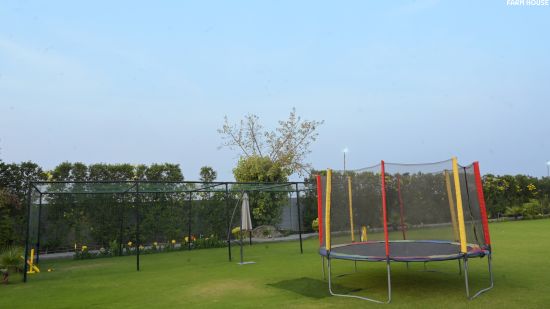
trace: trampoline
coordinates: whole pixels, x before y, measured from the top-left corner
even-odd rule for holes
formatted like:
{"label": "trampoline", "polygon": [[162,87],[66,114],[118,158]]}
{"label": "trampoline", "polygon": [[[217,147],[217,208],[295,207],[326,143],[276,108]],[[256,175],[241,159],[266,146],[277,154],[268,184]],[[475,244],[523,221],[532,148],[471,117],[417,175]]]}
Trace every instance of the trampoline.
{"label": "trampoline", "polygon": [[[322,257],[323,277],[325,277],[325,259],[328,270],[328,290],[333,296],[350,297],[381,303],[390,303],[392,298],[391,264],[397,262],[409,263],[418,262],[458,261],[460,276],[464,277],[466,296],[471,300],[494,287],[491,264],[492,252],[479,166],[477,162],[467,166],[459,166],[456,157],[446,161],[426,164],[408,164],[382,163],[364,169],[348,171],[333,171],[329,168],[324,175],[317,175],[317,183],[319,234],[319,253]],[[334,291],[331,260],[354,261],[357,272],[357,262],[385,262],[387,271],[387,300],[379,300],[352,293],[338,293]],[[477,258],[487,258],[490,286],[470,294],[468,274],[468,260]]]}
{"label": "trampoline", "polygon": [[[389,243],[390,253],[389,260],[399,262],[421,262],[440,261],[461,259],[465,256],[460,251],[460,243],[442,241],[424,240],[417,240],[413,241],[393,241]],[[358,261],[386,261],[385,244],[383,241],[374,241],[372,242],[360,242],[332,247],[330,252],[331,258]],[[483,249],[476,245],[468,244],[466,257],[481,257],[489,254],[488,250]],[[327,252],[326,248],[321,248],[319,253],[323,256],[327,257]]]}

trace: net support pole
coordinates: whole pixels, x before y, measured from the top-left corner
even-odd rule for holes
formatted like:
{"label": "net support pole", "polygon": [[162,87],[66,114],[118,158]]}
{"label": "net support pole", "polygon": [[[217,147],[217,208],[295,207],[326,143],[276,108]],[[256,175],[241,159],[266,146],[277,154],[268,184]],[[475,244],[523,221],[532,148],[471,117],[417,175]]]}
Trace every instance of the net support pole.
{"label": "net support pole", "polygon": [[39,197],[39,201],[38,220],[37,234],[36,251],[36,264],[39,264],[40,254],[40,237],[41,225],[42,205],[42,197],[43,197],[42,193],[40,193]]}
{"label": "net support pole", "polygon": [[445,177],[446,187],[449,205],[451,217],[451,221],[452,223],[455,240],[455,241],[459,241],[460,238],[459,233],[458,224],[457,226],[456,210],[453,197],[449,172],[445,169]]}
{"label": "net support pole", "polygon": [[477,191],[477,196],[481,214],[481,219],[483,227],[485,243],[489,248],[490,251],[491,240],[490,242],[490,235],[488,225],[488,219],[485,202],[483,190],[482,181],[479,168],[479,164],[476,160],[473,164],[475,178],[475,182]]}
{"label": "net support pole", "polygon": [[404,221],[404,205],[401,192],[401,178],[398,174],[397,177],[398,195],[400,210],[400,221],[403,239],[404,240],[406,240],[406,231]]}
{"label": "net support pole", "polygon": [[139,210],[141,202],[139,190],[139,182],[136,182],[136,203],[135,207],[136,213],[136,268],[138,272],[140,269],[140,212]]}
{"label": "net support pole", "polygon": [[123,237],[124,216],[124,210],[126,198],[125,200],[125,194],[122,194],[122,202],[119,206],[119,219],[120,223],[119,230],[119,243],[118,245],[119,255],[123,255],[122,249]]}
{"label": "net support pole", "polygon": [[331,169],[327,169],[327,182],[326,186],[325,219],[325,245],[327,252],[327,254],[330,254],[331,244],[330,226],[331,218],[331,204],[332,182],[332,171]]}
{"label": "net support pole", "polygon": [[241,208],[241,221],[240,219],[241,224],[239,225],[240,243],[240,263],[238,264],[244,264],[244,260],[243,243],[243,232],[242,219],[243,215],[242,210],[242,206]]}
{"label": "net support pole", "polygon": [[229,202],[229,192],[228,185],[229,184],[225,183],[225,199],[226,215],[229,220],[228,225],[228,230],[229,230],[227,242],[228,248],[228,259],[231,263],[232,258],[231,253],[231,242],[230,238],[231,224],[231,220],[229,216],[229,211],[230,207]]}
{"label": "net support pole", "polygon": [[192,192],[189,192],[188,201],[188,242],[187,241],[188,246],[188,250],[191,250],[191,244],[192,240],[191,233],[191,227],[192,209]]}
{"label": "net support pole", "polygon": [[303,254],[303,250],[302,231],[302,221],[301,216],[300,197],[300,193],[298,185],[298,183],[295,183],[296,197],[297,202],[298,220],[298,227],[300,246],[300,250],[301,254]]}
{"label": "net support pole", "polygon": [[388,264],[389,262],[389,255],[390,257],[389,244],[388,228],[387,219],[387,204],[386,191],[385,170],[385,164],[383,160],[381,162],[381,187],[382,195],[383,225],[384,230],[385,248],[386,256],[388,259]]}
{"label": "net support pole", "polygon": [[355,243],[354,230],[353,212],[353,208],[352,189],[352,181],[350,176],[347,176],[348,197],[349,213],[350,223],[351,241]]}
{"label": "net support pole", "polygon": [[23,278],[23,282],[27,283],[27,276],[28,266],[27,262],[29,255],[30,230],[31,212],[31,204],[32,206],[31,197],[31,185],[30,181],[28,185],[27,198],[27,218],[26,235],[25,248],[24,261]]}
{"label": "net support pole", "polygon": [[453,156],[452,160],[453,166],[453,173],[455,189],[457,206],[457,213],[459,232],[460,239],[461,253],[465,254],[467,253],[466,236],[463,207],[461,191],[460,184],[459,172],[457,158]]}
{"label": "net support pole", "polygon": [[323,225],[322,202],[322,188],[321,175],[316,175],[317,189],[317,202],[318,222],[318,226],[319,242],[321,248],[323,245]]}

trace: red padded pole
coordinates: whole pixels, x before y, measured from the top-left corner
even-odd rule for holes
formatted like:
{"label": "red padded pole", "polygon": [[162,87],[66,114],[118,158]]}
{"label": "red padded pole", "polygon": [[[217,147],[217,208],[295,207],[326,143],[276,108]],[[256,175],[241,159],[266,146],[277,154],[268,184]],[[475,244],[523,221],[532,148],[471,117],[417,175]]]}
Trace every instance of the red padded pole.
{"label": "red padded pole", "polygon": [[385,247],[386,255],[388,258],[390,254],[389,249],[389,238],[388,234],[387,217],[386,196],[385,172],[385,165],[383,159],[381,162],[381,177],[382,197],[383,219],[383,224],[385,240]]}
{"label": "red padded pole", "polygon": [[322,189],[321,176],[317,174],[316,178],[317,184],[317,197],[318,224],[319,240],[320,246],[323,246],[323,232],[322,207]]}
{"label": "red padded pole", "polygon": [[473,163],[475,181],[477,192],[478,201],[480,209],[485,241],[486,245],[490,246],[491,242],[490,241],[490,235],[488,225],[488,220],[485,202],[484,198],[482,182],[479,168],[479,164],[477,161]]}

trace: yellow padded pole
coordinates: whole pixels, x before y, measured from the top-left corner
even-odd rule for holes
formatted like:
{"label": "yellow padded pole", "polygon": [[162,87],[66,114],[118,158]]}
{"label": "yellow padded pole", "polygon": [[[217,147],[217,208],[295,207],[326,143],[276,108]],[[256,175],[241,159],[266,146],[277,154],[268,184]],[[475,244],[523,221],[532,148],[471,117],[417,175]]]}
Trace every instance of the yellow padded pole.
{"label": "yellow padded pole", "polygon": [[367,233],[367,229],[366,226],[362,226],[361,231],[361,241],[364,242],[368,241]]}
{"label": "yellow padded pole", "polygon": [[349,209],[350,223],[351,237],[351,241],[354,242],[355,241],[354,232],[354,227],[352,201],[352,184],[351,177],[349,176],[347,177],[348,183],[348,195]]}
{"label": "yellow padded pole", "polygon": [[460,237],[459,234],[459,230],[457,225],[456,210],[452,193],[451,182],[449,173],[446,169],[444,173],[445,175],[445,180],[448,198],[450,211],[451,215],[452,227],[453,225],[454,239],[455,241],[459,241]]}
{"label": "yellow padded pole", "polygon": [[331,216],[330,212],[331,206],[331,200],[332,184],[331,180],[332,176],[332,171],[331,169],[327,169],[326,191],[325,214],[325,246],[327,251],[330,251],[331,247],[330,228]]}
{"label": "yellow padded pole", "polygon": [[452,160],[453,166],[453,173],[455,185],[455,190],[457,206],[457,215],[458,219],[459,231],[461,250],[462,253],[467,253],[466,236],[463,207],[462,202],[461,192],[458,167],[457,158],[453,156]]}

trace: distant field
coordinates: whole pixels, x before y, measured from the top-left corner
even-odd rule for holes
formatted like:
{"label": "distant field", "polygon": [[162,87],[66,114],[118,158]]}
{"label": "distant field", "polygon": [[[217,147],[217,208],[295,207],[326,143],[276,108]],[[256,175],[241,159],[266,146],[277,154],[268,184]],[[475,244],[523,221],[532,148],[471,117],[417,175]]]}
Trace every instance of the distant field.
{"label": "distant field", "polygon": [[[30,276],[29,282],[23,285],[16,277],[8,286],[0,285],[0,308],[69,308],[82,307],[143,308],[234,307],[245,308],[270,307],[274,308],[289,307],[319,308],[324,307],[380,306],[359,300],[329,296],[326,282],[322,280],[320,258],[317,254],[317,240],[312,239],[304,242],[304,254],[300,255],[298,242],[260,244],[245,248],[245,259],[258,263],[239,267],[235,262],[227,262],[226,248],[179,252],[142,256],[142,272],[135,272],[135,257],[122,257],[80,261],[66,260],[44,262],[40,269],[55,268],[53,272]],[[550,308],[550,219],[496,223],[490,225],[494,251],[495,289],[470,302],[464,297],[464,280],[458,274],[457,261],[428,263],[428,268],[439,272],[422,272],[422,264],[414,264],[408,271],[404,264],[392,263],[393,299],[391,307],[402,308],[463,308],[469,306],[483,308]],[[359,273],[335,279],[340,289],[349,290],[363,289],[355,293],[384,299],[386,291],[385,264],[364,262],[359,264]],[[488,285],[486,260],[473,259],[471,263],[471,284],[473,289]],[[336,272],[347,272],[353,269],[353,262],[334,262]],[[234,249],[234,255],[238,257],[238,249]]]}

